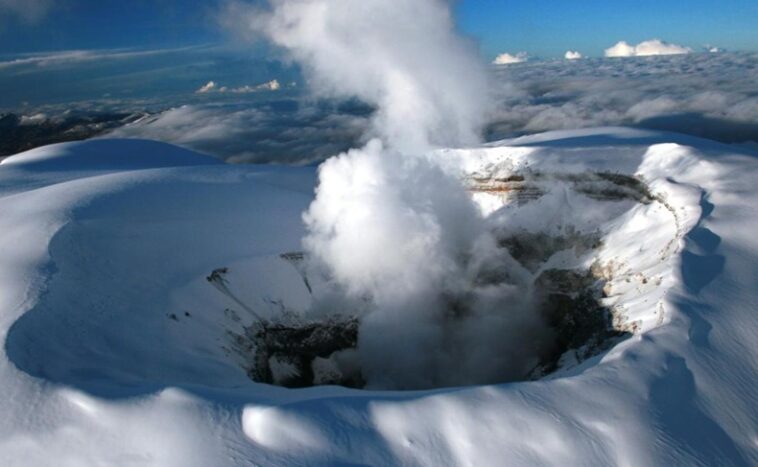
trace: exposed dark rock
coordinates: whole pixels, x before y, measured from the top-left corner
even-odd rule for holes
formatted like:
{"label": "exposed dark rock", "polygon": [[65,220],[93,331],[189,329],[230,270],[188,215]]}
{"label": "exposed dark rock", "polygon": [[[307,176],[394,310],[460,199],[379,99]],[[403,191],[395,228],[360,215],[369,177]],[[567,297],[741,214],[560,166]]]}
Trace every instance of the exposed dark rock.
{"label": "exposed dark rock", "polygon": [[[313,363],[316,358],[330,358],[335,352],[357,348],[359,324],[358,318],[333,317],[322,322],[295,323],[291,324],[273,323],[256,323],[246,328],[244,337],[251,346],[254,357],[248,370],[248,374],[253,381],[270,384],[276,384],[287,387],[306,387],[315,385],[314,378]],[[362,387],[364,383],[359,375],[340,375],[339,380],[323,382],[320,384],[334,384],[352,387]],[[287,377],[277,380],[272,369],[272,360],[280,364],[289,364],[293,370]]]}
{"label": "exposed dark rock", "polygon": [[605,201],[633,200],[645,204],[653,202],[655,198],[649,191],[644,183],[635,177],[616,173],[604,172],[562,173],[552,173],[528,172],[516,173],[506,177],[473,177],[467,181],[468,189],[473,192],[482,192],[504,196],[520,205],[541,198],[547,191],[546,184],[558,181],[571,184],[576,191],[596,200]]}
{"label": "exposed dark rock", "polygon": [[590,234],[582,234],[570,226],[564,229],[564,234],[560,236],[551,235],[544,233],[521,232],[508,236],[501,237],[498,241],[500,246],[508,250],[512,257],[520,263],[527,269],[534,272],[546,261],[556,253],[567,250],[574,250],[578,256],[601,247],[600,235],[596,233]]}
{"label": "exposed dark rock", "polygon": [[549,325],[555,332],[555,342],[552,351],[543,357],[541,363],[532,375],[537,377],[544,376],[560,368],[561,360],[570,352],[577,363],[599,354],[623,338],[627,337],[628,333],[614,329],[611,311],[601,303],[603,281],[599,280],[589,271],[551,269],[542,273],[536,280],[536,289],[542,296],[539,310]]}

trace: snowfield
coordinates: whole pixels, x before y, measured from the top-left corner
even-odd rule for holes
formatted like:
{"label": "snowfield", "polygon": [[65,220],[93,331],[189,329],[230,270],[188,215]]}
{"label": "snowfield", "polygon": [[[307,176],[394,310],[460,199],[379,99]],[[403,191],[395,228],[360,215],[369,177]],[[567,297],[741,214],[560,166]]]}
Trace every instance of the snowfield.
{"label": "snowfield", "polygon": [[[171,145],[141,140],[97,140],[48,146],[10,157],[0,163],[0,360],[0,464],[10,466],[154,465],[158,466],[329,465],[749,465],[758,464],[758,175],[757,152],[681,135],[617,128],[544,133],[475,148],[440,150],[428,155],[465,180],[476,202],[493,224],[513,234],[571,232],[600,235],[594,248],[557,251],[535,266],[534,277],[547,268],[591,267],[604,282],[603,304],[612,311],[614,328],[627,335],[597,355],[580,358],[581,349],[562,354],[557,371],[529,381],[423,391],[354,390],[331,385],[293,390],[251,382],[244,367],[248,363],[233,341],[254,318],[239,303],[210,286],[205,276],[219,268],[228,268],[227,282],[238,300],[273,318],[284,309],[303,312],[311,299],[300,272],[279,255],[300,250],[305,231],[301,216],[313,200],[317,169],[227,164]],[[607,186],[623,174],[644,181],[645,191],[629,191],[626,185]]]}

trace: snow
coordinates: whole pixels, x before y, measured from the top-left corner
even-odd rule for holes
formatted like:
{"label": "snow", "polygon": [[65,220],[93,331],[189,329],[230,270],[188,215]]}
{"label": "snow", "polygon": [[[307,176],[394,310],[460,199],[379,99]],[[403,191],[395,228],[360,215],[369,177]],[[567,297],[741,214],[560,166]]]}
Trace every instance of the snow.
{"label": "snow", "polygon": [[177,147],[148,141],[100,140],[49,146],[8,158],[0,166],[0,411],[0,457],[3,465],[324,465],[347,464],[392,465],[748,465],[758,463],[758,331],[753,313],[758,302],[756,152],[679,135],[618,128],[546,133],[467,149],[441,150],[431,154],[461,176],[501,173],[522,169],[551,174],[606,172],[635,175],[644,180],[657,201],[647,204],[620,202],[602,206],[580,195],[556,192],[519,208],[485,192],[474,195],[484,212],[512,226],[539,232],[559,221],[598,227],[604,244],[593,258],[552,257],[552,263],[597,260],[608,269],[608,301],[619,323],[633,335],[602,355],[571,366],[538,381],[409,392],[357,391],[332,386],[290,390],[252,383],[228,345],[229,332],[237,332],[253,318],[204,279],[213,269],[227,267],[230,290],[268,316],[308,307],[308,293],[299,272],[278,255],[299,250],[305,233],[301,216],[313,199],[316,169],[261,166],[231,166]]}

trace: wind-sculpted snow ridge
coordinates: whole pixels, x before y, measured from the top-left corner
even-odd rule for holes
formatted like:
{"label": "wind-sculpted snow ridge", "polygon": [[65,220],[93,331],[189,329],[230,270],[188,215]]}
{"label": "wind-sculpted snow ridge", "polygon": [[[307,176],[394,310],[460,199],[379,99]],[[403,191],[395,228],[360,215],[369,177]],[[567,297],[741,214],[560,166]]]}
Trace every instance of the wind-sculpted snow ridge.
{"label": "wind-sculpted snow ridge", "polygon": [[[464,150],[442,150],[434,153],[448,172],[462,177],[471,194],[531,278],[553,270],[539,282],[557,288],[579,277],[554,272],[579,265],[604,281],[601,303],[612,311],[616,327],[633,335],[581,362],[580,351],[562,357],[555,372],[536,381],[411,392],[361,391],[329,386],[292,390],[252,382],[244,367],[247,360],[234,347],[234,338],[255,320],[242,307],[207,283],[209,272],[224,267],[229,291],[267,320],[308,310],[312,299],[295,256],[279,257],[299,249],[304,231],[300,215],[313,199],[314,169],[218,165],[190,152],[144,143],[140,165],[109,164],[109,152],[129,157],[122,140],[45,147],[46,164],[33,166],[35,155],[19,155],[0,165],[0,355],[0,457],[5,465],[332,465],[351,462],[373,465],[610,465],[750,465],[758,462],[756,325],[753,314],[756,298],[756,155],[727,146],[665,134],[622,129],[599,129],[550,133]],[[396,346],[395,335],[385,334],[385,347]],[[170,151],[175,168],[159,162]],[[522,239],[544,239],[538,250]],[[310,276],[314,294],[324,280]],[[72,155],[79,163],[58,169]],[[573,238],[572,249],[562,249],[566,238]],[[77,157],[95,150],[100,156]]]}

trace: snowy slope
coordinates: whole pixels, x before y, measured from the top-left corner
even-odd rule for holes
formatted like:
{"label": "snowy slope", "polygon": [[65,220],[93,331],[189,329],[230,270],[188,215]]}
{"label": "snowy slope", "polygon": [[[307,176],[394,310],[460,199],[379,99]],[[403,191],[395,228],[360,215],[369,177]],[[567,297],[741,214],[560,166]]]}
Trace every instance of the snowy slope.
{"label": "snowy slope", "polygon": [[521,170],[556,176],[596,172],[636,175],[645,181],[656,201],[647,204],[620,202],[601,208],[579,195],[556,192],[520,207],[483,189],[473,195],[493,221],[538,231],[566,221],[602,231],[604,245],[591,257],[607,271],[608,299],[618,326],[634,334],[601,356],[572,365],[540,381],[417,392],[370,392],[331,387],[290,390],[250,382],[229,344],[229,335],[253,319],[206,282],[209,271],[226,266],[239,297],[273,317],[283,304],[296,311],[307,307],[308,296],[299,274],[278,255],[299,249],[304,230],[300,216],[313,198],[315,169],[223,165],[210,158],[167,145],[145,141],[107,140],[57,145],[11,157],[0,164],[0,382],[0,459],[3,465],[400,465],[748,465],[758,463],[758,329],[754,314],[758,304],[756,154],[695,138],[616,128],[548,133],[465,150],[446,150],[433,154],[464,178],[491,179]]}

